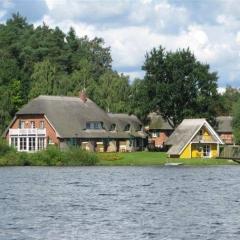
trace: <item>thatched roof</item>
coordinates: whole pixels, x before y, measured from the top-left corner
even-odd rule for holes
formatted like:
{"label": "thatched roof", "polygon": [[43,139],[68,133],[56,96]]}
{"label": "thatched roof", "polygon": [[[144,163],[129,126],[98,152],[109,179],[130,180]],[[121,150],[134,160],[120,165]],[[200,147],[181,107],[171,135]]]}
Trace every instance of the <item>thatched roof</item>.
{"label": "thatched roof", "polygon": [[[55,129],[59,137],[64,138],[78,137],[85,138],[129,138],[129,134],[133,131],[135,134],[138,126],[142,124],[141,123],[136,116],[124,114],[108,114],[91,100],[88,97],[86,101],[83,101],[78,97],[48,96],[40,96],[32,100],[18,111],[16,115],[37,114],[44,114],[48,120],[52,125]],[[103,126],[103,129],[97,130],[86,129],[86,122],[96,122],[102,122]],[[119,133],[110,131],[112,124],[117,124]],[[130,124],[131,132],[128,133],[124,131],[125,124]],[[142,137],[140,133],[139,137]]]}
{"label": "thatched roof", "polygon": [[171,145],[171,148],[166,152],[170,155],[179,155],[184,150],[187,145],[195,136],[202,127],[205,126],[209,131],[212,135],[215,141],[221,144],[224,144],[218,135],[205,119],[184,119],[180,125],[179,125],[168,139],[166,143],[167,145]]}
{"label": "thatched roof", "polygon": [[232,119],[234,119],[230,116],[220,116],[216,118],[217,124],[217,126],[216,131],[220,133],[225,133],[230,132],[231,134],[233,130],[232,127]]}
{"label": "thatched roof", "polygon": [[155,113],[151,113],[149,116],[150,119],[149,130],[173,130],[173,129],[167,121],[163,119],[161,115]]}

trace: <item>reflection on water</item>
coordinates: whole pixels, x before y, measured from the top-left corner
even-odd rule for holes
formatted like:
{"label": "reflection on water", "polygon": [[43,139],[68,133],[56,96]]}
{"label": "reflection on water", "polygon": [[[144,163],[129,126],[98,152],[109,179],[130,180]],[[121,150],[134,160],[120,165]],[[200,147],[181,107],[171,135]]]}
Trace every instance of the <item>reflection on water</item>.
{"label": "reflection on water", "polygon": [[240,233],[240,168],[236,166],[225,166],[221,167],[205,167],[201,168],[181,167],[82,167],[69,168],[27,167],[0,168],[0,240],[10,240],[47,239],[51,240],[70,239],[98,240],[149,239],[189,240],[210,239],[224,240],[239,239]]}

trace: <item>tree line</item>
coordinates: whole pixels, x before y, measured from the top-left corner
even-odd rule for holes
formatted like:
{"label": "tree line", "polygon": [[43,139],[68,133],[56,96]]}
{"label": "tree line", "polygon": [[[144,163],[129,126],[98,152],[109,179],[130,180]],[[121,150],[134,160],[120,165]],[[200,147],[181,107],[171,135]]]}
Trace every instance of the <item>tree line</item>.
{"label": "tree line", "polygon": [[99,38],[90,39],[86,36],[81,38],[77,36],[74,29],[70,28],[66,34],[57,27],[53,29],[45,24],[35,27],[19,14],[14,14],[4,24],[0,24],[0,129],[2,133],[18,109],[32,99],[42,94],[49,95],[59,95],[74,96],[78,95],[79,91],[85,88],[89,97],[105,110],[111,112],[124,112],[137,115],[141,120],[146,121],[149,113],[153,111],[159,112],[174,128],[186,117],[204,117],[213,122],[217,115],[231,115],[234,108],[234,104],[239,98],[239,90],[229,87],[223,95],[217,93],[217,81],[218,77],[216,72],[211,72],[209,64],[200,63],[189,49],[180,49],[174,52],[168,51],[161,46],[154,48],[146,55],[142,68],[145,72],[144,79],[136,79],[130,84],[129,77],[112,70],[112,60],[110,48],[105,46],[103,39]]}

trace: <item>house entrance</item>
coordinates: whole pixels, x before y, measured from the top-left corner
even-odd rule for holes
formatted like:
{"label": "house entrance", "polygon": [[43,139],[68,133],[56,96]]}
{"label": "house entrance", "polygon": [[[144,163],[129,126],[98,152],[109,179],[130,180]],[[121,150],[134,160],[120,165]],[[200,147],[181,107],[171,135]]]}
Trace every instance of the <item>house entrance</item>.
{"label": "house entrance", "polygon": [[203,157],[207,157],[205,158],[210,157],[211,151],[210,145],[206,144],[204,146],[203,144],[202,154],[203,152]]}

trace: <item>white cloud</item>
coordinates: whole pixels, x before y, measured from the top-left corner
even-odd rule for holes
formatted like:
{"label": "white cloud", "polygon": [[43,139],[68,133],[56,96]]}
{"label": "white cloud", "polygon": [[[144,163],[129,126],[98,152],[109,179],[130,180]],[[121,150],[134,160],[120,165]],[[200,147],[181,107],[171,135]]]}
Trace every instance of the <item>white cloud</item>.
{"label": "white cloud", "polygon": [[130,77],[130,81],[132,82],[133,80],[137,78],[142,79],[143,79],[144,75],[144,72],[142,71],[132,71],[130,72],[122,72],[123,74]]}
{"label": "white cloud", "polygon": [[[175,50],[179,48],[185,48],[189,47],[200,61],[209,63],[213,70],[219,71],[221,86],[230,82],[236,84],[236,80],[240,77],[240,65],[238,64],[240,56],[240,22],[239,17],[240,13],[240,9],[234,0],[224,1],[213,1],[214,8],[205,13],[200,20],[194,15],[201,10],[196,3],[195,9],[190,7],[186,4],[175,4],[166,0],[158,1],[145,0],[137,1],[124,0],[120,1],[102,1],[98,0],[92,1],[52,0],[45,0],[49,9],[48,15],[44,16],[43,21],[52,26],[58,26],[66,32],[73,26],[79,36],[87,35],[91,38],[96,36],[104,38],[106,45],[111,47],[113,62],[113,68],[118,69],[128,68],[135,69],[140,69],[132,72],[124,71],[133,78],[136,76],[142,76],[141,66],[143,65],[145,53],[155,47],[162,45],[168,50]],[[208,18],[211,14],[212,23]]]}

